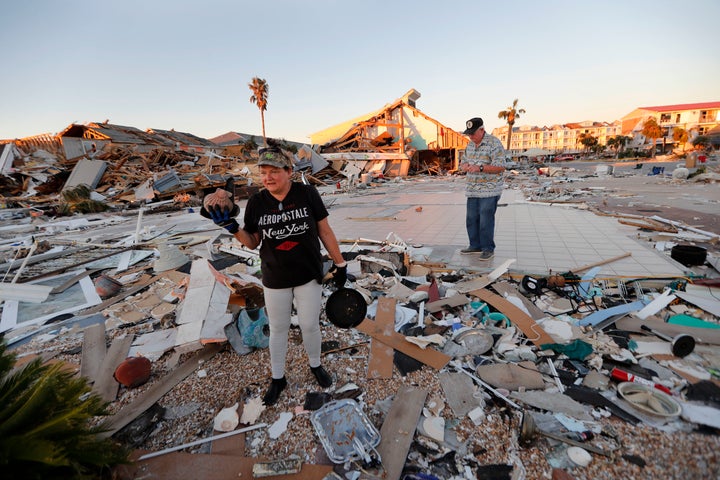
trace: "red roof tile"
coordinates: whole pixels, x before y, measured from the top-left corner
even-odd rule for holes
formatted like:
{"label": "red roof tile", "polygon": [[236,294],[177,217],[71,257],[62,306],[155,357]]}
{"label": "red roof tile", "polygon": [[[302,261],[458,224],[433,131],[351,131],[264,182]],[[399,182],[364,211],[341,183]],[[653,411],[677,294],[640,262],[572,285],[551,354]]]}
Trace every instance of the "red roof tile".
{"label": "red roof tile", "polygon": [[640,109],[662,112],[673,111],[687,110],[710,109],[720,109],[720,101],[715,102],[711,102],[693,103],[686,104],[666,105],[661,106],[639,107]]}

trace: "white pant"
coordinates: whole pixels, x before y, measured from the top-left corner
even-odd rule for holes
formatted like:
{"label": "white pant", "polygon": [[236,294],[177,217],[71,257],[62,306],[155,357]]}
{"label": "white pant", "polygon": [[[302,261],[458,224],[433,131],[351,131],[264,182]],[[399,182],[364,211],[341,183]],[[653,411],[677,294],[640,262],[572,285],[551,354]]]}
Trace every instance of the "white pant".
{"label": "white pant", "polygon": [[310,367],[318,367],[321,363],[320,358],[322,341],[319,320],[321,305],[322,286],[315,279],[305,284],[297,287],[282,289],[272,289],[264,287],[265,306],[267,311],[270,331],[269,346],[271,361],[272,378],[279,379],[284,376],[287,351],[288,347],[288,335],[291,324],[291,317],[294,299],[295,306],[298,316],[298,322],[301,329],[304,347],[309,360]]}

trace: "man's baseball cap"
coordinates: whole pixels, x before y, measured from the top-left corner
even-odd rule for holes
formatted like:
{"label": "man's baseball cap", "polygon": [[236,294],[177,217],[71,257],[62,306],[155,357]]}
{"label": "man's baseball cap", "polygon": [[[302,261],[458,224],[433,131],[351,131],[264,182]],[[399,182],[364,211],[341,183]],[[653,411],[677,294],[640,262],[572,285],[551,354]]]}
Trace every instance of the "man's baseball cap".
{"label": "man's baseball cap", "polygon": [[465,135],[472,135],[475,131],[483,126],[483,122],[482,118],[478,117],[474,117],[466,122],[466,130],[462,133]]}
{"label": "man's baseball cap", "polygon": [[280,168],[287,168],[292,169],[292,165],[290,160],[278,147],[272,146],[270,147],[262,147],[258,149],[258,160],[257,165],[260,166],[265,165]]}

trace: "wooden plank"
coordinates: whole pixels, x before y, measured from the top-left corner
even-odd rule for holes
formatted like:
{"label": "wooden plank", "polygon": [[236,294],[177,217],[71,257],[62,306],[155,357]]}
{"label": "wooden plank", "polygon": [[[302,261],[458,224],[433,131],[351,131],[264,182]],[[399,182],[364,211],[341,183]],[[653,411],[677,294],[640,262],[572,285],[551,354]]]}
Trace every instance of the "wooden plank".
{"label": "wooden plank", "polygon": [[405,336],[394,331],[388,334],[373,321],[367,318],[356,327],[360,331],[385,344],[421,362],[438,370],[442,368],[449,362],[451,358],[443,353],[432,348],[423,349],[416,345],[407,341]]}
{"label": "wooden plank", "polygon": [[206,347],[197,354],[183,363],[170,373],[150,386],[144,393],[140,395],[109,419],[109,430],[100,434],[100,438],[106,438],[111,436],[121,429],[141,414],[156,402],[178,383],[192,373],[201,363],[206,361],[213,357],[224,345],[213,344]]}
{"label": "wooden plank", "polygon": [[113,375],[118,366],[127,358],[134,336],[135,335],[127,335],[114,339],[103,360],[96,373],[96,379],[93,390],[106,401],[111,402],[116,399],[119,388],[119,384],[115,379]]}
{"label": "wooden plank", "polygon": [[507,282],[497,282],[493,284],[493,289],[499,294],[504,297],[509,296],[513,296],[519,299],[534,320],[539,320],[549,316],[538,307],[529,299],[520,293],[516,287]]}
{"label": "wooden plank", "polygon": [[127,291],[124,291],[104,301],[100,304],[82,311],[82,315],[91,315],[100,312],[110,306],[125,299],[127,297],[134,294],[163,277],[161,274],[156,276],[150,277],[140,281]]}
{"label": "wooden plank", "polygon": [[[176,346],[193,345],[199,345],[205,329],[205,337],[217,342],[219,336],[224,337],[220,339],[225,341],[223,327],[232,319],[225,314],[231,292],[229,288],[219,283],[213,274],[209,262],[204,258],[193,261],[191,268],[188,287],[177,322],[179,326],[176,342]],[[210,320],[208,326],[203,326]]]}
{"label": "wooden plank", "polygon": [[213,292],[211,296],[207,311],[205,315],[200,334],[200,339],[201,343],[227,342],[227,338],[224,332],[224,327],[232,321],[232,314],[227,312],[231,290],[226,286],[220,283],[216,283],[213,288]]}
{"label": "wooden plank", "polygon": [[398,391],[388,414],[384,421],[380,431],[381,439],[377,449],[381,457],[383,467],[385,471],[384,480],[398,480],[401,476],[414,435],[415,430],[425,402],[427,391],[409,386],[402,386]]}
{"label": "wooden plank", "polygon": [[[230,455],[202,454],[195,454],[183,452],[173,452],[168,454],[151,458],[116,468],[115,472],[117,480],[129,480],[143,478],[157,480],[198,479],[229,480],[248,479],[253,478],[253,465],[266,459]],[[293,474],[277,475],[269,478],[279,480],[289,480],[322,479],[333,470],[333,465],[303,464],[300,472]]]}
{"label": "wooden plank", "polygon": [[539,347],[544,344],[556,343],[554,339],[539,325],[528,315],[509,301],[502,297],[486,289],[479,289],[470,293],[481,300],[491,305],[507,316],[511,322],[519,328],[532,343]]}
{"label": "wooden plank", "polygon": [[621,259],[626,258],[632,255],[631,251],[626,253],[607,259],[577,267],[571,270],[574,273],[578,273],[589,269],[597,266],[601,266],[606,264],[614,262]]}
{"label": "wooden plank", "polygon": [[107,351],[105,336],[105,327],[104,323],[97,323],[86,328],[83,333],[80,375],[88,379],[89,382],[93,383],[97,382],[99,370]]}
{"label": "wooden plank", "polygon": [[426,311],[433,313],[441,310],[446,307],[451,308],[457,307],[463,305],[470,303],[470,298],[462,294],[458,294],[451,297],[442,298],[438,300],[433,301],[429,301],[425,306]]}
{"label": "wooden plank", "polygon": [[[367,377],[374,379],[380,378],[387,379],[392,378],[393,368],[394,349],[378,340],[373,340],[371,344],[370,357],[368,363],[368,368]],[[375,323],[384,336],[394,333],[396,299],[387,297],[381,297],[378,301],[377,313]]]}

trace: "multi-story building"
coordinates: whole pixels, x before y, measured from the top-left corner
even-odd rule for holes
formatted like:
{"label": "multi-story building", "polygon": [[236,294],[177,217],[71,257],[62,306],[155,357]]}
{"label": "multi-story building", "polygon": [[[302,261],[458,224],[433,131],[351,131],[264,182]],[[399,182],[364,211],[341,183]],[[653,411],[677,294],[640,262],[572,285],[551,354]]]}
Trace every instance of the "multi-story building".
{"label": "multi-story building", "polygon": [[[518,156],[531,149],[545,150],[550,154],[565,153],[577,153],[583,151],[584,147],[580,141],[582,134],[589,134],[596,138],[599,145],[606,145],[609,138],[619,135],[627,136],[632,139],[625,147],[637,149],[649,148],[649,140],[642,135],[643,125],[647,119],[654,118],[663,130],[663,136],[655,141],[660,151],[665,151],[674,146],[673,131],[677,128],[682,128],[688,132],[688,143],[698,136],[708,134],[711,130],[720,126],[720,102],[702,102],[685,104],[639,107],[612,123],[588,121],[540,127],[534,126],[519,126],[513,128],[510,149],[512,155]],[[493,129],[492,134],[500,139],[503,145],[507,144],[508,125]]]}
{"label": "multi-story building", "polygon": [[644,145],[649,141],[642,134],[643,126],[646,120],[653,117],[663,130],[663,137],[656,139],[658,146],[671,146],[675,143],[673,139],[673,131],[677,128],[681,128],[688,132],[688,142],[701,135],[705,135],[720,124],[720,101],[710,102],[642,107],[636,109],[621,118],[622,134],[633,137],[632,146],[639,147]]}
{"label": "multi-story building", "polygon": [[[531,149],[538,149],[547,151],[551,153],[577,153],[585,149],[580,140],[582,134],[589,134],[596,138],[601,145],[605,145],[610,137],[621,134],[621,123],[617,121],[611,123],[605,122],[584,121],[564,124],[558,124],[548,127],[526,126],[514,127],[511,140],[510,151],[512,155],[519,155]],[[492,134],[500,139],[503,145],[507,145],[508,125],[493,129]]]}

